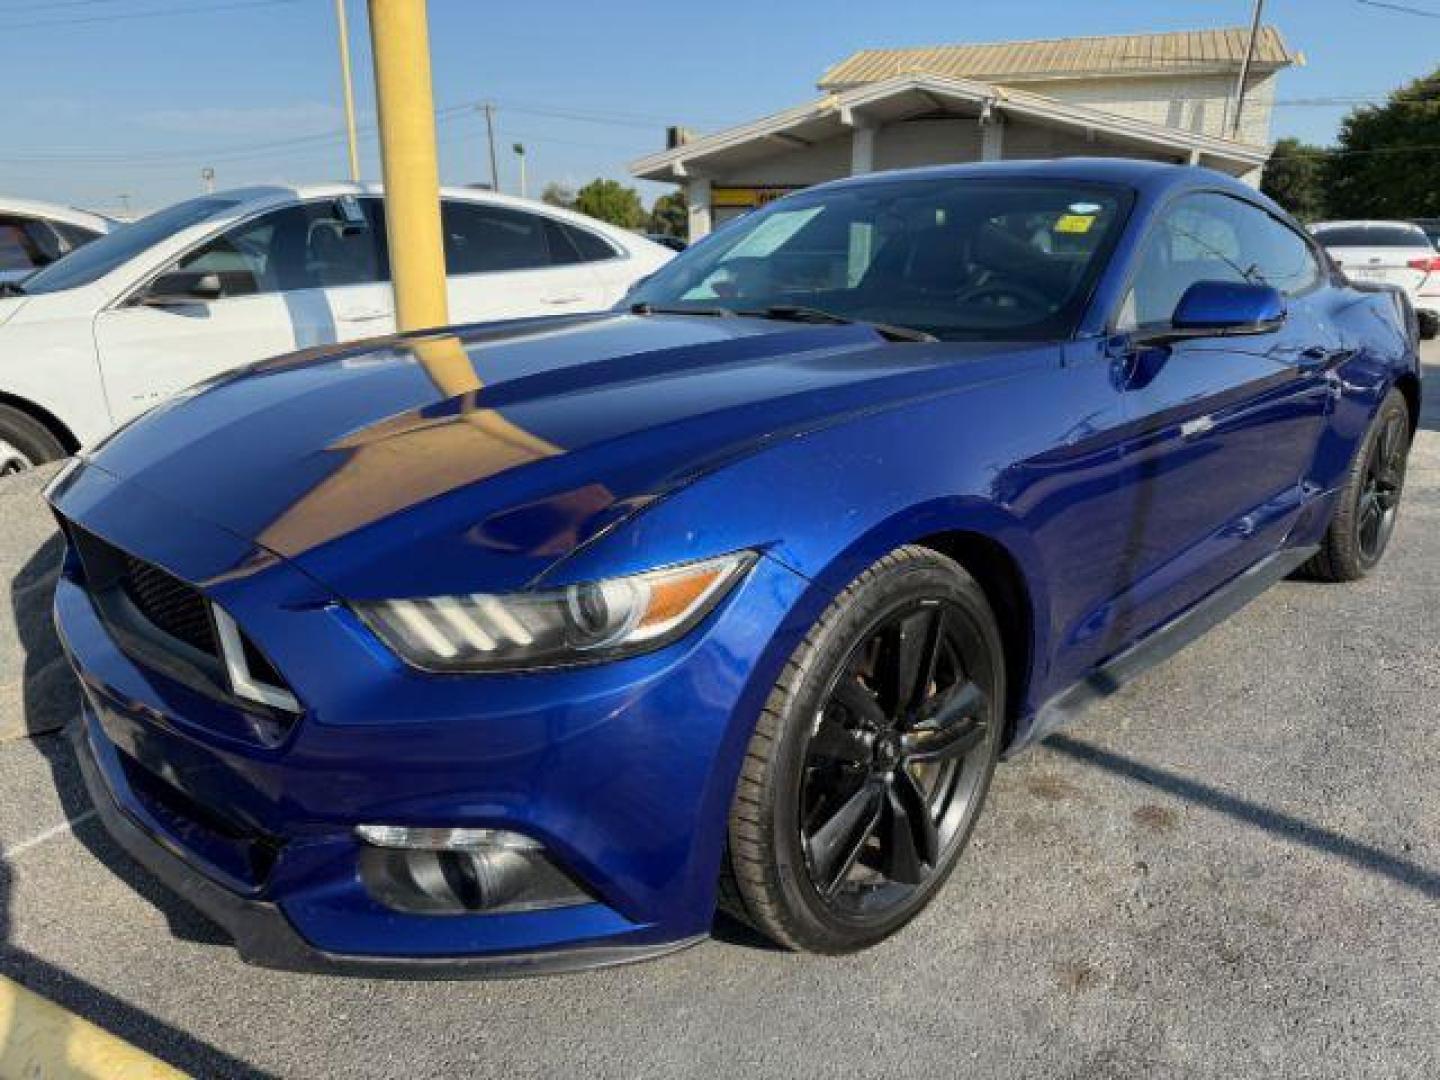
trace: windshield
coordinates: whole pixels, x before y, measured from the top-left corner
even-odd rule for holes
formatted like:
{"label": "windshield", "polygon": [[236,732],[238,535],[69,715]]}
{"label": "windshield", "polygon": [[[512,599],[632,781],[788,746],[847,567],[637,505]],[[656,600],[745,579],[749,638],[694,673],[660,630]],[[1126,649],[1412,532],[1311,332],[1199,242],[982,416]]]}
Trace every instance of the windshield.
{"label": "windshield", "polygon": [[214,215],[238,205],[238,199],[206,196],[180,203],[154,213],[132,224],[124,225],[67,255],[25,279],[22,284],[25,294],[39,294],[80,287],[92,283],[150,247]]}
{"label": "windshield", "polygon": [[851,319],[918,329],[942,339],[1054,339],[1071,335],[1095,281],[1117,239],[1132,197],[1124,189],[1082,183],[957,177],[884,179],[791,196],[734,223],[671,261],[627,297],[625,303],[661,309],[722,309],[742,313],[799,305]]}

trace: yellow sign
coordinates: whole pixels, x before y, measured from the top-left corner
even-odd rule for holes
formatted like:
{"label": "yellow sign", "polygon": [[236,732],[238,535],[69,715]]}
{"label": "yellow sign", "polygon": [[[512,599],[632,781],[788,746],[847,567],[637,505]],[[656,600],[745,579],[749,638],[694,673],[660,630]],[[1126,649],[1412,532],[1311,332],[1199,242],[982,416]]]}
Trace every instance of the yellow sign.
{"label": "yellow sign", "polygon": [[1057,233],[1076,234],[1087,234],[1096,220],[1094,216],[1073,214],[1067,214],[1060,217],[1056,222],[1052,230]]}
{"label": "yellow sign", "polygon": [[714,186],[711,190],[711,208],[738,209],[756,209],[802,188],[798,185],[766,185],[764,186]]}

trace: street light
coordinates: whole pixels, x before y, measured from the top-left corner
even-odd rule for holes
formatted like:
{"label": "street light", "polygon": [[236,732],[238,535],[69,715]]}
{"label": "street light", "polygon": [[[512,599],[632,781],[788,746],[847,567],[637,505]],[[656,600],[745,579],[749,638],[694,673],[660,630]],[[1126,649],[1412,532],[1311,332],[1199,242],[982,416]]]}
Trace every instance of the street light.
{"label": "street light", "polygon": [[519,177],[519,193],[522,198],[528,197],[527,186],[526,155],[525,145],[517,142],[513,144],[512,148],[518,159]]}
{"label": "street light", "polygon": [[213,194],[215,190],[215,170],[209,166],[201,168],[200,175],[205,192]]}

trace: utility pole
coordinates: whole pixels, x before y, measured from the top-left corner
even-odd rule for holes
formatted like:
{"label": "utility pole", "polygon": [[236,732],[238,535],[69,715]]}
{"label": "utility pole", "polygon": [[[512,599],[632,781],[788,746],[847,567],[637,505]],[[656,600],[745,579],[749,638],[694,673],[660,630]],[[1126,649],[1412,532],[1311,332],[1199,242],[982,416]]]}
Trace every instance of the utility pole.
{"label": "utility pole", "polygon": [[524,144],[516,142],[513,146],[513,151],[518,156],[519,179],[519,195],[523,198],[528,197],[526,150]]}
{"label": "utility pole", "polygon": [[494,109],[493,103],[486,102],[480,106],[480,110],[484,113],[486,121],[489,160],[491,179],[491,189],[498,192],[500,188],[498,174],[493,121]]}
{"label": "utility pole", "polygon": [[369,0],[369,9],[385,195],[387,229],[398,330],[405,331],[445,326],[449,323],[445,260],[441,224],[438,159],[425,0]]}
{"label": "utility pole", "polygon": [[1240,69],[1234,94],[1235,105],[1232,119],[1230,135],[1232,139],[1239,139],[1246,91],[1246,85],[1255,51],[1263,14],[1264,0],[1255,0],[1246,53]]}
{"label": "utility pole", "polygon": [[348,160],[351,183],[358,183],[360,179],[356,122],[346,6],[346,0],[335,0],[335,7],[347,134]]}

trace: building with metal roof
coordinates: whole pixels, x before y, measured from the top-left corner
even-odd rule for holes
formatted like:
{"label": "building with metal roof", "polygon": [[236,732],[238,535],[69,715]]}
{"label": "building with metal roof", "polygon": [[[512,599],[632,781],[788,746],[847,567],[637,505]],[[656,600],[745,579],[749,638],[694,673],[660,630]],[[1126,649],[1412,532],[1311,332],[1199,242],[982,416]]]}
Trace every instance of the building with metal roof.
{"label": "building with metal roof", "polygon": [[1249,28],[860,51],[832,66],[820,79],[820,98],[713,134],[688,139],[632,163],[631,171],[640,178],[683,183],[690,198],[692,241],[724,221],[800,187],[860,172],[951,162],[1070,156],[1125,156],[1205,165],[1256,182],[1270,151],[1270,118],[1278,72],[1303,61],[1272,26],[1258,32],[1246,74],[1243,107],[1237,112],[1236,89],[1250,39]]}

